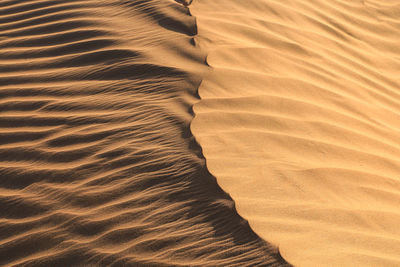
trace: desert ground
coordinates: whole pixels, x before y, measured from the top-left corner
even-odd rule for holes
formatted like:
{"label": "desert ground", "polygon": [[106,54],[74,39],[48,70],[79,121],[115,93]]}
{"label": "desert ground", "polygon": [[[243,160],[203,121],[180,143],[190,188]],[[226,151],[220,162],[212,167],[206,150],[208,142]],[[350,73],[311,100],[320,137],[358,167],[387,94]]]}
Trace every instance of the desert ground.
{"label": "desert ground", "polygon": [[400,2],[395,0],[148,0],[0,0],[0,266],[312,266],[400,266]]}

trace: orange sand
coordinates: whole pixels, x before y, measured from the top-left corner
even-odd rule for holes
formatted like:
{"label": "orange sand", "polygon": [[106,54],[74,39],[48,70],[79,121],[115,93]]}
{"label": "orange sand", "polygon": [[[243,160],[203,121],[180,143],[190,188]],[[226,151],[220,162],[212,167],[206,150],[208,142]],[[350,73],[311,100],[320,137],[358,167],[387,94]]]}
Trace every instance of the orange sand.
{"label": "orange sand", "polygon": [[278,266],[285,265],[276,250],[257,236],[236,212],[232,199],[220,189],[205,167],[201,150],[194,140],[189,127],[192,116],[192,105],[198,100],[197,89],[206,70],[205,55],[195,43],[196,27],[194,19],[183,5],[170,0],[3,0],[0,3],[0,266],[239,266]]}
{"label": "orange sand", "polygon": [[196,116],[191,127],[204,152],[210,172],[216,176],[218,182],[234,199],[240,215],[249,220],[250,225],[260,236],[278,246],[283,257],[296,266],[400,266],[400,16],[400,6],[397,0],[333,1],[301,0],[196,0],[190,8],[197,20],[199,35],[197,39],[200,47],[208,53],[207,62],[213,70],[200,86],[199,93],[202,100],[194,106]]}

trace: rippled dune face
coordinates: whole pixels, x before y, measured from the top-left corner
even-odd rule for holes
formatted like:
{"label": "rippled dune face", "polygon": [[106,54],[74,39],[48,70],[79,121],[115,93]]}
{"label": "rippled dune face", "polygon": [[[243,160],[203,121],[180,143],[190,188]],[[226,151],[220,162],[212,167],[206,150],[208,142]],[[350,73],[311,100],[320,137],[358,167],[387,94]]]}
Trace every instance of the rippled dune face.
{"label": "rippled dune face", "polygon": [[0,4],[0,266],[13,266],[279,266],[400,266],[399,206],[400,202],[400,5],[397,0],[287,0],[2,0]]}
{"label": "rippled dune face", "polygon": [[398,1],[340,1],[295,0],[290,1],[261,0],[257,1],[223,0],[200,0],[193,3],[191,10],[197,19],[200,46],[207,52],[207,62],[213,70],[203,81],[199,91],[201,101],[194,106],[195,116],[192,126],[193,133],[202,147],[210,172],[216,176],[218,182],[234,199],[240,213],[260,236],[278,246],[284,258],[296,266],[400,266],[400,239],[399,216],[400,192],[400,45],[400,6]]}
{"label": "rippled dune face", "polygon": [[196,28],[195,21],[186,7],[174,1],[160,0],[139,1],[105,0],[2,0],[0,4],[0,266],[282,266],[287,265],[280,257],[277,250],[258,237],[236,212],[232,199],[220,189],[205,167],[200,148],[194,140],[188,127],[192,117],[191,107],[198,99],[197,88],[207,68],[204,62],[205,55],[195,43]]}

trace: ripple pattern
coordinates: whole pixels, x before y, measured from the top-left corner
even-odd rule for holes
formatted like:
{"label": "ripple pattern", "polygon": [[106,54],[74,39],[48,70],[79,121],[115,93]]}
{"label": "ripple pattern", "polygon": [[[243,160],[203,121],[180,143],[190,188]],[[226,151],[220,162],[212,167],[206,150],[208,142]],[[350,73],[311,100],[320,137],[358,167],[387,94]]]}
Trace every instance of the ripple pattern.
{"label": "ripple pattern", "polygon": [[195,116],[191,127],[204,152],[208,168],[221,186],[235,201],[239,212],[260,236],[278,246],[284,258],[296,266],[400,266],[400,209],[400,45],[399,1],[355,0],[348,1],[290,0],[286,1],[270,0],[199,0],[190,8],[197,19],[199,44],[208,53],[207,62],[212,69],[199,88],[201,101],[194,106]]}
{"label": "ripple pattern", "polygon": [[220,189],[205,167],[201,151],[190,133],[191,107],[197,99],[197,87],[205,70],[204,55],[195,44],[196,24],[188,9],[175,1],[149,0],[2,0],[0,4],[0,266],[285,266],[277,250],[259,238],[236,212],[232,199]]}

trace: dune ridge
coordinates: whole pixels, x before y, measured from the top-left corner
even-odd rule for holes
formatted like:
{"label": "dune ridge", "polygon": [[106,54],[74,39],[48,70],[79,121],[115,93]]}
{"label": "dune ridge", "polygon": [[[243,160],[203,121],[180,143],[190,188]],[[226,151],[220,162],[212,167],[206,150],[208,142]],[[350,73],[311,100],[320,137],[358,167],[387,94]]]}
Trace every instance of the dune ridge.
{"label": "dune ridge", "polygon": [[199,45],[207,54],[207,62],[212,69],[199,88],[200,102],[194,105],[195,118],[190,127],[203,150],[209,171],[216,177],[219,185],[233,197],[240,215],[247,219],[256,233],[280,248],[283,257],[295,266],[400,266],[400,236],[399,223],[400,185],[400,51],[399,46],[400,22],[399,18],[400,6],[398,2],[389,0],[342,1],[292,0],[287,1],[267,0],[254,1],[226,0],[198,0],[193,3],[191,10],[197,20]]}
{"label": "dune ridge", "polygon": [[0,4],[0,266],[288,266],[275,248],[259,238],[236,212],[234,202],[216,183],[215,178],[207,171],[202,154],[189,129],[192,114],[191,107],[198,99],[197,89],[207,68],[204,62],[205,55],[196,44],[194,37],[197,32],[195,21],[182,1],[154,0],[71,0],[3,0]]}

